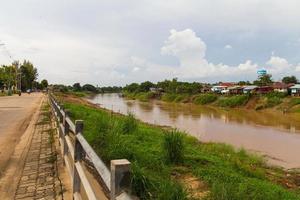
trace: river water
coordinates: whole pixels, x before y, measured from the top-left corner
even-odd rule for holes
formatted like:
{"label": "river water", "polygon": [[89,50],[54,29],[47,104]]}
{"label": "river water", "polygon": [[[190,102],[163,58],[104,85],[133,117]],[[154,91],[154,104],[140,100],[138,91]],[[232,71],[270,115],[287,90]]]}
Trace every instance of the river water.
{"label": "river water", "polygon": [[191,104],[183,104],[167,103],[155,100],[148,102],[142,102],[135,100],[129,100],[121,97],[117,94],[100,94],[88,99],[93,103],[97,104],[101,107],[125,114],[129,112],[133,113],[135,117],[145,122],[160,125],[171,126],[194,136],[204,142],[220,142],[230,144],[238,148],[242,147],[249,150],[265,155],[271,164],[278,165],[287,168],[300,168],[300,114],[284,114],[272,112],[234,109],[225,110],[213,107],[203,106],[199,106]]}

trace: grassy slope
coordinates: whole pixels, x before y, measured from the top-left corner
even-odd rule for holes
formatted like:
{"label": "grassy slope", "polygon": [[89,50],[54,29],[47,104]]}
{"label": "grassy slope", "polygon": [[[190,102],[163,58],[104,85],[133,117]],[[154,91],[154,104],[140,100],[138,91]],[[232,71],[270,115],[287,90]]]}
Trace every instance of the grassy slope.
{"label": "grassy slope", "polygon": [[[126,97],[133,99],[137,99],[143,101],[148,101],[149,99],[158,98],[160,97],[160,100],[167,102],[182,103],[186,103],[190,102],[199,105],[203,105],[210,104],[214,106],[234,108],[235,107],[251,109],[258,110],[269,108],[273,108],[276,110],[283,110],[287,109],[290,112],[300,112],[300,98],[290,97],[283,93],[278,93],[274,92],[266,95],[256,96],[240,95],[232,96],[218,95],[210,93],[204,94],[191,95],[185,94],[177,94],[165,93],[160,96],[150,92],[147,93],[124,93]],[[251,102],[251,105],[246,103]]]}
{"label": "grassy slope", "polygon": [[[87,106],[74,103],[66,103],[65,107],[70,110],[72,119],[83,119],[85,122],[84,133],[86,138],[100,156],[108,164],[111,159],[115,159],[126,158],[133,163],[133,190],[143,199],[187,199],[185,187],[178,183],[175,174],[190,174],[204,181],[210,188],[208,199],[216,199],[220,200],[225,199],[237,200],[244,199],[262,199],[266,200],[270,199],[300,199],[296,192],[289,191],[281,186],[270,181],[270,179],[280,182],[277,177],[282,176],[283,172],[278,169],[268,169],[260,157],[247,154],[244,150],[236,151],[230,146],[222,144],[204,144],[200,143],[194,138],[184,135],[184,159],[182,164],[168,164],[165,157],[165,151],[163,147],[164,132],[161,128],[150,126],[127,117],[112,114],[105,111]],[[273,178],[267,174],[277,174]]]}

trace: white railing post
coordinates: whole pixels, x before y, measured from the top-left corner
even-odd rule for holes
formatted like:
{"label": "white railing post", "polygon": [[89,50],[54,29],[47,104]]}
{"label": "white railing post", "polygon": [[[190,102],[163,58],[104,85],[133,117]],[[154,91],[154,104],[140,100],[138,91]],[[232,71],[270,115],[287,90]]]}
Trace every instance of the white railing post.
{"label": "white railing post", "polygon": [[130,162],[126,159],[120,159],[118,160],[111,160],[111,200],[115,200],[117,196],[121,194],[124,189],[128,189],[130,186]]}
{"label": "white railing post", "polygon": [[80,162],[82,159],[83,149],[81,145],[76,136],[79,133],[83,134],[83,121],[81,120],[76,120],[75,123],[75,141],[74,152],[74,156],[73,161],[74,159],[73,167],[74,171],[73,178],[73,194],[81,192],[80,191],[80,187],[81,181],[77,170],[75,164],[76,162]]}

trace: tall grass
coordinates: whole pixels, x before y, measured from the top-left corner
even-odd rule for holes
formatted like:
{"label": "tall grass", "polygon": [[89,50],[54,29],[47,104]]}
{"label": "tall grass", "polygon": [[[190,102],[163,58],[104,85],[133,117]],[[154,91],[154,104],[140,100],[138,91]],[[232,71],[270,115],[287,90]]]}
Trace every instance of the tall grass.
{"label": "tall grass", "polygon": [[246,104],[250,98],[250,96],[248,95],[241,95],[237,96],[234,96],[221,98],[217,101],[217,105],[223,107],[233,107],[242,106]]}
{"label": "tall grass", "polygon": [[196,96],[195,96],[193,100],[193,103],[200,105],[203,105],[211,103],[217,100],[217,98],[218,98],[216,94],[201,94]]}
{"label": "tall grass", "polygon": [[163,147],[165,152],[166,160],[171,163],[176,164],[183,163],[184,149],[183,134],[176,130],[171,130],[173,131],[166,131],[164,137]]}
{"label": "tall grass", "polygon": [[123,133],[127,134],[131,133],[137,129],[138,125],[136,120],[133,114],[132,113],[128,113],[128,114],[124,119],[122,124],[122,128],[121,128]]}

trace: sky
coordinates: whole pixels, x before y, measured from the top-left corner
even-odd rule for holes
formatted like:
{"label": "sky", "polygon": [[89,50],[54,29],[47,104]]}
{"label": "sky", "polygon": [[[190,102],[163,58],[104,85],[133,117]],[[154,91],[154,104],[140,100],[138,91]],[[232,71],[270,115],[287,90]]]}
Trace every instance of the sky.
{"label": "sky", "polygon": [[0,13],[0,64],[9,64],[13,60],[30,60],[38,69],[40,80],[45,78],[51,83],[67,84],[71,85],[76,82],[83,84],[88,83],[101,86],[116,85],[123,85],[133,82],[142,82],[148,80],[155,82],[176,77],[180,80],[185,81],[211,82],[224,81],[255,80],[257,77],[256,70],[263,68],[272,74],[274,80],[278,80],[282,77],[288,75],[296,75],[300,80],[300,11],[300,1],[295,0],[145,0],[12,0],[1,2]]}

